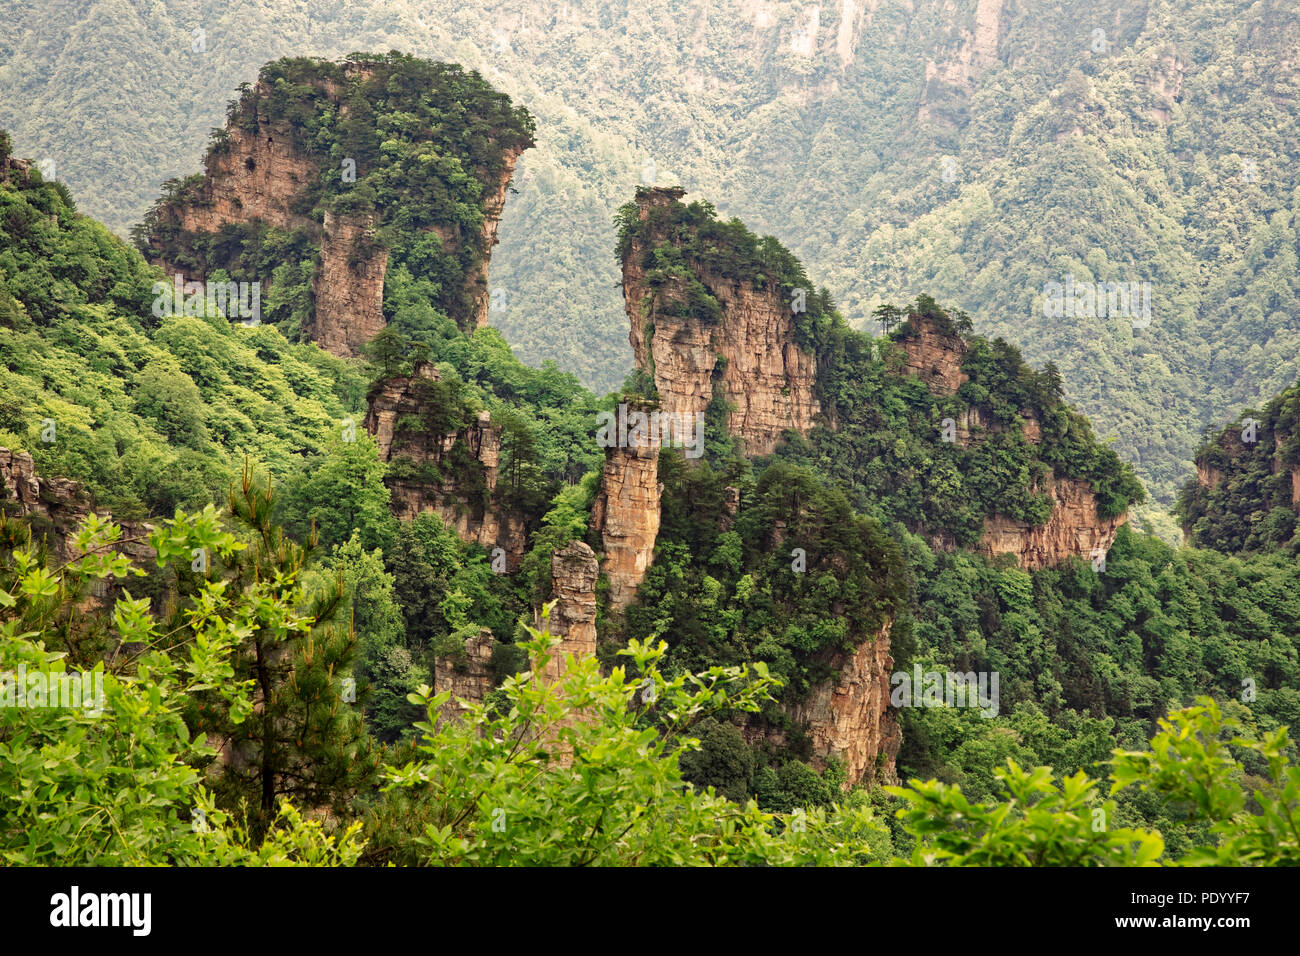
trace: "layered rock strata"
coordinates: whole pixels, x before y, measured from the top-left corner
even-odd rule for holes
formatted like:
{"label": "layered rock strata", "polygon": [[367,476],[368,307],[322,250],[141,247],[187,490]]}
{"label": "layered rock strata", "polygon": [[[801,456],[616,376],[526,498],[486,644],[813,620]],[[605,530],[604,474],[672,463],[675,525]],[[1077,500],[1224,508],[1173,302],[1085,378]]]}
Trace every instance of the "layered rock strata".
{"label": "layered rock strata", "polygon": [[[633,243],[623,264],[623,293],[631,327],[629,337],[638,368],[652,372],[662,411],[680,421],[694,422],[713,401],[716,389],[729,404],[728,427],[730,434],[741,439],[748,455],[769,455],[787,428],[807,434],[821,408],[815,393],[816,358],[796,344],[792,301],[777,287],[760,288],[713,274],[695,262],[691,266],[694,275],[720,305],[722,320],[716,324],[690,312],[687,281],[679,278],[652,289],[643,266],[647,248],[639,241]],[[656,208],[670,208],[684,193],[678,188],[639,189],[636,199],[642,221]],[[649,241],[652,246],[663,239],[652,235]]]}
{"label": "layered rock strata", "polygon": [[[429,362],[417,362],[411,375],[386,378],[371,396],[365,427],[374,437],[381,461],[398,464],[385,479],[390,492],[392,510],[399,519],[413,518],[424,512],[435,513],[464,540],[479,544],[490,551],[500,547],[508,570],[516,570],[527,546],[524,516],[495,504],[503,428],[492,423],[488,412],[481,412],[476,422],[456,431],[431,433],[424,424],[426,401],[420,384],[439,382],[439,371]],[[450,473],[442,467],[458,444],[463,448],[471,464],[469,468]]]}

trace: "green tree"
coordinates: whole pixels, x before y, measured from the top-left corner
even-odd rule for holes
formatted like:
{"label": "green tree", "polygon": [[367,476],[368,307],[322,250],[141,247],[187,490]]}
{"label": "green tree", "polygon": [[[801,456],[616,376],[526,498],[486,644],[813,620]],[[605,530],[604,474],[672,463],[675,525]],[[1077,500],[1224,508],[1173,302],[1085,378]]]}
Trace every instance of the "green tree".
{"label": "green tree", "polygon": [[365,549],[388,548],[396,532],[396,521],[390,509],[390,494],[384,482],[385,466],[380,460],[373,438],[367,432],[357,431],[350,441],[337,439],[330,442],[323,453],[308,458],[285,483],[282,506],[278,516],[284,527],[301,540],[306,540],[314,531],[323,546],[344,544],[356,532]]}
{"label": "green tree", "polygon": [[273,497],[269,488],[259,486],[247,465],[239,488],[229,495],[232,518],[251,531],[247,549],[228,557],[224,573],[230,592],[254,598],[247,616],[231,629],[239,638],[230,659],[235,681],[252,687],[252,715],[227,707],[217,689],[194,695],[186,715],[196,730],[220,740],[224,756],[214,788],[221,804],[230,810],[248,812],[250,830],[260,839],[274,819],[282,797],[309,808],[327,807],[341,818],[350,814],[353,801],[373,780],[379,761],[362,719],[363,693],[351,685],[358,640],[351,623],[336,620],[347,593],[340,573],[332,585],[312,594],[304,593],[302,582],[313,546],[296,544],[272,523]]}

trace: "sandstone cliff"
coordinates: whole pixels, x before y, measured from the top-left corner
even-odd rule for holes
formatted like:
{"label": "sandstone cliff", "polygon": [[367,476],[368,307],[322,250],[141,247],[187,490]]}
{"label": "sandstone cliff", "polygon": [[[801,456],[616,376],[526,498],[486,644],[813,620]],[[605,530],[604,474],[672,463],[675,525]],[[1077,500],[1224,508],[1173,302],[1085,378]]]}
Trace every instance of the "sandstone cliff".
{"label": "sandstone cliff", "polygon": [[583,542],[575,541],[553,553],[551,560],[554,604],[545,626],[554,635],[562,638],[545,670],[546,679],[553,682],[564,675],[566,655],[572,655],[576,659],[593,656],[596,651],[597,634],[596,629],[596,587],[599,570],[595,552]]}
{"label": "sandstone cliff", "polygon": [[[890,640],[891,622],[887,622],[880,632],[864,642],[852,653],[839,653],[833,662],[839,675],[815,685],[804,700],[786,709],[792,721],[807,732],[812,748],[812,765],[819,770],[825,769],[830,759],[842,762],[846,773],[845,790],[863,783],[888,782],[895,778],[895,760],[903,738],[895,712],[890,707],[890,677],[893,666]],[[785,743],[785,736],[751,719],[744,734],[752,742],[763,740],[779,746]]]}
{"label": "sandstone cliff", "polygon": [[1108,552],[1121,526],[1127,521],[1127,513],[1108,519],[1098,517],[1095,495],[1089,483],[1080,479],[1056,478],[1049,473],[1045,483],[1053,498],[1053,511],[1046,525],[1036,527],[1001,516],[985,518],[985,529],[977,550],[990,558],[1005,554],[1013,554],[1022,568],[1032,570],[1053,566],[1072,556],[1092,560],[1097,552],[1103,555]]}
{"label": "sandstone cliff", "polygon": [[452,697],[441,709],[439,714],[440,720],[455,719],[463,710],[462,700],[480,704],[495,685],[491,665],[492,652],[495,643],[491,631],[485,628],[475,636],[468,638],[465,642],[463,659],[449,655],[437,657],[434,662],[433,689],[435,694],[450,692]]}
{"label": "sandstone cliff", "polygon": [[[1281,487],[1282,496],[1267,496],[1256,501],[1252,507],[1266,513],[1274,507],[1289,507],[1300,516],[1300,465],[1289,464],[1288,448],[1291,444],[1292,428],[1291,420],[1277,420],[1278,409],[1273,407],[1278,400],[1262,413],[1264,420],[1256,420],[1257,441],[1249,443],[1243,440],[1243,426],[1240,422],[1224,430],[1213,444],[1202,449],[1195,459],[1196,479],[1199,488],[1214,492],[1227,480],[1240,479],[1249,462],[1266,454],[1269,472],[1274,476],[1286,472],[1289,480],[1289,495],[1285,481]],[[1185,535],[1191,536],[1191,525],[1183,527]],[[1266,443],[1270,429],[1272,433],[1271,449]]]}
{"label": "sandstone cliff", "polygon": [[647,441],[639,444],[607,447],[600,490],[593,505],[591,527],[600,535],[604,554],[603,570],[609,581],[609,601],[612,608],[623,609],[635,599],[636,590],[652,560],[660,522],[660,500],[663,488],[658,479],[659,446]]}
{"label": "sandstone cliff", "polygon": [[[507,570],[516,570],[526,548],[525,517],[500,505],[496,497],[502,428],[492,424],[488,412],[481,412],[476,422],[455,431],[430,431],[424,418],[429,399],[422,386],[440,381],[436,367],[427,362],[417,362],[411,376],[398,376],[384,380],[371,396],[364,427],[374,436],[380,459],[393,464],[385,480],[390,492],[392,509],[397,518],[408,519],[427,511],[435,513],[464,540],[478,543],[490,551],[500,547],[504,552]],[[449,468],[454,452],[459,465]]]}
{"label": "sandstone cliff", "polygon": [[[1073,478],[1057,478],[1049,471],[1043,487],[1053,496],[1053,510],[1048,522],[1039,528],[997,514],[985,518],[983,535],[976,550],[991,558],[1005,554],[1013,554],[1020,566],[1030,570],[1053,566],[1074,555],[1091,560],[1095,552],[1107,553],[1127,515],[1106,519],[1098,516],[1095,495],[1089,482]],[[918,376],[933,394],[943,397],[952,396],[970,377],[961,369],[969,348],[961,335],[931,317],[911,314],[908,321],[909,331],[896,342],[902,353],[901,373]],[[1005,430],[1007,426],[995,419],[987,409],[977,406],[965,408],[953,421],[955,442],[962,449],[973,447],[990,433]],[[1021,409],[1024,439],[1031,445],[1042,444],[1042,428],[1032,408]],[[950,535],[933,528],[929,537],[933,546],[950,549],[955,545]]]}
{"label": "sandstone cliff", "polygon": [[[653,375],[663,412],[689,422],[707,409],[717,389],[730,405],[728,431],[743,441],[747,455],[769,455],[787,428],[807,434],[821,409],[815,393],[816,359],[796,344],[791,300],[778,288],[761,289],[710,273],[695,262],[691,271],[720,307],[722,319],[716,323],[691,312],[686,280],[679,279],[652,288],[645,271],[646,242],[634,241],[623,263],[623,292],[630,325],[630,341],[638,368]],[[684,193],[679,189],[639,189],[636,198],[640,218],[645,222],[655,210],[671,210]],[[652,247],[667,238],[653,231],[647,244]]]}
{"label": "sandstone cliff", "polygon": [[959,334],[945,328],[933,318],[912,313],[907,321],[911,333],[898,340],[904,356],[904,373],[918,376],[934,394],[943,396],[952,395],[969,377],[960,369],[968,348]]}
{"label": "sandstone cliff", "polygon": [[[87,516],[97,510],[91,496],[78,481],[64,478],[44,478],[38,477],[31,454],[0,447],[0,517],[22,518],[30,524],[34,543],[43,543],[59,565],[80,557],[74,541],[76,533]],[[114,550],[142,566],[157,556],[145,538],[153,526],[142,522],[117,521],[123,532]],[[106,603],[114,598],[113,591],[99,583],[92,588],[92,599]]]}
{"label": "sandstone cliff", "polygon": [[[189,182],[153,210],[145,239],[148,258],[169,273],[182,272],[174,260],[203,244],[195,240],[222,232],[223,227],[262,223],[280,230],[303,232],[317,255],[311,290],[313,307],[303,326],[303,334],[337,356],[354,356],[385,324],[382,306],[389,251],[379,240],[377,216],[360,213],[335,214],[328,204],[319,202],[321,184],[338,175],[336,158],[303,149],[292,122],[274,113],[275,91],[259,80],[208,153],[201,181]],[[522,148],[505,148],[499,168],[471,167],[482,186],[482,226],[477,236],[460,236],[452,229],[435,224],[422,227],[438,234],[450,254],[469,242],[482,252],[474,257],[464,278],[466,313],[452,316],[462,328],[471,331],[488,323],[488,263],[514,167]],[[348,89],[330,79],[317,79],[314,84],[336,112],[340,122],[349,115]],[[207,269],[226,268],[235,280],[260,282],[263,296],[271,284],[271,275],[236,275],[234,264],[208,260]],[[364,64],[350,63],[343,66],[348,81],[364,81],[374,72]],[[185,274],[185,281],[205,281],[207,276]]]}
{"label": "sandstone cliff", "polygon": [[337,356],[359,355],[363,346],[386,326],[382,309],[384,283],[389,252],[374,243],[374,217],[362,218],[338,217],[326,210],[320,245],[321,264],[314,281],[315,308],[305,333],[324,349]]}
{"label": "sandstone cliff", "polygon": [[[596,649],[596,589],[598,566],[595,554],[585,543],[575,541],[552,553],[551,564],[554,604],[546,621],[541,621],[539,612],[535,626],[561,638],[540,677],[549,684],[559,681],[566,673],[566,659],[571,654],[575,660],[594,656]],[[434,661],[434,693],[451,692],[452,698],[440,711],[440,719],[454,719],[463,712],[463,702],[481,703],[496,685],[491,661],[495,644],[491,630],[481,629],[479,634],[466,640],[463,655],[444,655]],[[556,756],[563,762],[565,755],[561,753]]]}

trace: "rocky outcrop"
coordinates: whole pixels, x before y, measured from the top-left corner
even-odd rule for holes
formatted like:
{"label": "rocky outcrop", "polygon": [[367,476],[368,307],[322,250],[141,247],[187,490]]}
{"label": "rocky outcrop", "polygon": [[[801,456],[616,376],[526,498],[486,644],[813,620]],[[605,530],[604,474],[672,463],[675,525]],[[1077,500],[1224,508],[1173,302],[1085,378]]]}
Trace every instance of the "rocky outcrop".
{"label": "rocky outcrop", "polygon": [[[357,213],[335,215],[328,204],[311,205],[322,177],[337,175],[334,158],[326,159],[300,147],[292,121],[271,111],[273,92],[260,80],[242,101],[237,112],[208,153],[202,180],[185,184],[151,213],[152,224],[146,239],[150,261],[163,267],[168,275],[185,272],[173,265],[171,249],[194,245],[194,236],[218,234],[224,226],[262,223],[281,230],[302,230],[319,252],[312,283],[313,309],[304,323],[303,333],[335,355],[354,356],[385,325],[381,306],[389,252],[379,240],[376,217]],[[482,184],[482,227],[476,236],[460,236],[436,224],[425,228],[441,236],[445,251],[454,252],[459,244],[472,242],[478,251],[464,278],[469,314],[453,316],[462,328],[471,331],[488,323],[488,263],[514,167],[522,148],[506,149],[493,171],[481,166],[472,170]],[[347,92],[331,79],[315,80],[321,94],[332,101],[340,119],[348,116]],[[271,286],[271,275],[236,275],[226,262],[208,262],[208,269],[225,268],[238,281],[260,282],[263,293]],[[344,68],[349,79],[365,79],[374,72],[364,64],[347,63]],[[206,275],[184,275],[186,281],[204,282]]]}
{"label": "rocky outcrop", "polygon": [[[807,434],[821,408],[815,394],[816,359],[796,344],[791,300],[775,287],[763,289],[715,275],[693,262],[691,271],[720,307],[721,319],[715,323],[691,312],[688,281],[679,278],[652,289],[642,265],[647,249],[635,241],[623,262],[623,292],[631,327],[629,339],[639,368],[653,375],[662,412],[691,423],[710,406],[716,388],[729,404],[728,432],[742,440],[747,455],[770,454],[787,428]],[[636,198],[641,219],[646,221],[653,209],[670,207],[684,195],[681,189],[639,189]],[[651,235],[652,245],[661,240]]]}
{"label": "rocky outcrop", "polygon": [[609,581],[609,601],[612,608],[622,610],[634,600],[636,591],[652,560],[660,522],[660,502],[663,486],[658,479],[658,462],[660,450],[657,444],[646,441],[639,444],[607,447],[601,487],[593,506],[591,526],[600,535],[604,555],[603,570]]}
{"label": "rocky outcrop", "polygon": [[1047,523],[1037,528],[1003,516],[985,518],[985,530],[977,550],[990,558],[1011,553],[1023,569],[1032,570],[1053,566],[1072,556],[1092,560],[1095,554],[1107,554],[1120,528],[1127,520],[1127,514],[1105,519],[1098,517],[1095,495],[1090,484],[1082,479],[1056,478],[1049,472],[1045,484],[1053,499],[1053,511]]}
{"label": "rocky outcrop", "polygon": [[[75,547],[75,536],[90,512],[104,513],[96,508],[92,497],[78,481],[65,478],[42,478],[37,475],[31,454],[0,447],[0,518],[21,518],[31,526],[33,542],[45,544],[54,561],[61,565],[79,557],[82,553]],[[114,550],[142,567],[146,561],[152,563],[157,554],[146,540],[152,525],[135,521],[116,521],[122,531]],[[100,581],[92,585],[91,600],[105,604],[114,599],[114,593]]]}
{"label": "rocky outcrop", "polygon": [[[963,409],[954,420],[955,443],[964,449],[977,444],[989,434],[1008,430],[1007,426],[995,418],[984,407],[974,406]],[[1032,409],[1022,409],[1020,415],[1023,420],[1022,433],[1029,444],[1033,445],[1040,444],[1042,439],[1040,423]]]}
{"label": "rocky outcrop", "polygon": [[1213,490],[1218,487],[1223,478],[1223,472],[1219,469],[1207,463],[1197,461],[1196,466],[1197,481],[1201,487]]}
{"label": "rocky outcrop", "polygon": [[450,692],[452,696],[441,708],[439,715],[442,720],[453,719],[459,716],[464,708],[462,701],[481,703],[493,688],[495,684],[491,663],[495,642],[490,630],[483,628],[478,634],[465,640],[463,655],[444,655],[434,659],[433,689],[435,694]]}
{"label": "rocky outcrop", "polygon": [[[832,759],[842,763],[846,776],[843,788],[895,779],[895,760],[903,738],[895,712],[890,706],[890,678],[893,666],[890,637],[893,622],[889,620],[876,635],[869,636],[853,653],[839,652],[832,662],[837,675],[813,686],[803,700],[784,708],[793,725],[806,735],[811,749],[810,762],[817,770],[824,770]],[[782,748],[789,743],[787,734],[756,715],[746,721],[742,732],[749,743]]]}
{"label": "rocky outcrop", "polygon": [[571,654],[576,659],[593,656],[596,651],[596,615],[597,611],[596,590],[599,568],[595,552],[583,542],[576,541],[552,553],[551,565],[554,603],[546,625],[551,634],[563,638],[546,666],[545,675],[548,680],[557,680],[563,676],[566,656]]}
{"label": "rocky outcrop", "polygon": [[[489,180],[482,197],[484,217],[481,235],[483,254],[467,278],[472,304],[471,329],[484,327],[488,324],[490,300],[488,279],[491,251],[492,247],[499,244],[498,228],[513,173],[522,150],[508,150],[503,155],[504,167],[500,174]],[[480,170],[480,178],[488,179],[486,170]]]}
{"label": "rocky outcrop", "polygon": [[[293,210],[293,205],[307,185],[320,176],[319,163],[295,148],[292,125],[286,120],[277,120],[262,110],[255,114],[256,130],[232,124],[226,129],[224,146],[207,153],[203,182],[184,201],[169,207],[167,211],[175,225],[190,233],[216,233],[226,224],[240,224],[260,220],[281,229],[313,228],[315,224],[310,218]],[[260,100],[270,92],[260,84],[254,89]]]}
{"label": "rocky outcrop", "polygon": [[[567,658],[570,654],[575,660],[594,656],[596,649],[596,588],[598,569],[596,555],[588,545],[576,541],[552,553],[553,605],[545,622],[538,620],[536,625],[561,638],[540,677],[548,684],[559,681],[565,675]],[[465,702],[481,703],[495,687],[492,659],[495,642],[491,631],[485,628],[477,635],[466,640],[463,654],[438,656],[434,665],[434,693],[450,692],[452,697],[440,711],[440,719],[453,719],[463,712]],[[568,758],[561,748],[555,755],[562,762]]]}
{"label": "rocky outcrop", "polygon": [[1135,76],[1135,83],[1148,89],[1151,95],[1151,104],[1148,110],[1148,119],[1165,126],[1170,122],[1175,107],[1182,100],[1186,65],[1179,56],[1171,52],[1164,52],[1146,73]]}
{"label": "rocky outcrop", "polygon": [[[984,532],[976,550],[990,558],[1012,553],[1021,567],[1031,570],[1055,565],[1074,555],[1091,559],[1096,551],[1107,552],[1127,514],[1104,520],[1097,515],[1095,493],[1087,480],[1055,477],[1049,469],[1044,486],[1053,498],[1053,511],[1047,523],[1037,528],[1001,515],[985,517]],[[937,319],[912,313],[902,336],[897,341],[902,357],[901,373],[918,376],[933,394],[943,397],[952,396],[970,377],[961,369],[968,347],[961,335]],[[1003,431],[1008,427],[982,406],[964,408],[952,421],[953,441],[965,450],[979,443],[991,433]],[[1029,445],[1042,443],[1042,427],[1032,408],[1020,409],[1023,434]],[[934,547],[950,551],[956,547],[955,537],[941,529],[930,529],[927,536]],[[1029,490],[1036,495],[1040,489],[1036,486]]]}
{"label": "rocky outcrop", "polygon": [[[492,423],[488,412],[481,412],[474,423],[455,431],[430,430],[425,415],[430,403],[426,389],[441,379],[432,363],[417,362],[411,375],[384,379],[372,394],[364,427],[374,436],[380,459],[392,465],[385,480],[390,492],[391,507],[397,518],[411,519],[426,511],[436,514],[464,540],[477,543],[490,551],[500,547],[504,553],[507,571],[516,569],[524,554],[527,537],[524,516],[499,506],[495,501],[503,428]],[[444,467],[458,450],[459,467]]]}
{"label": "rocky outcrop", "polygon": [[896,341],[903,351],[903,373],[919,376],[933,394],[944,396],[951,395],[970,378],[961,368],[967,349],[965,341],[933,317],[911,313],[905,334]]}
{"label": "rocky outcrop", "polygon": [[339,356],[358,355],[365,344],[386,326],[382,310],[384,283],[389,251],[377,243],[373,217],[356,218],[338,217],[326,210],[321,245],[321,265],[315,277],[315,308],[305,331],[309,337],[327,351]]}
{"label": "rocky outcrop", "polygon": [[858,784],[893,779],[896,756],[902,743],[902,734],[894,711],[890,709],[890,676],[893,665],[890,642],[891,623],[887,623],[873,639],[865,642],[851,655],[842,655],[838,663],[839,676],[814,686],[806,699],[789,710],[792,720],[805,727],[811,741],[815,767],[822,770],[830,758],[842,761],[846,772],[845,790]]}

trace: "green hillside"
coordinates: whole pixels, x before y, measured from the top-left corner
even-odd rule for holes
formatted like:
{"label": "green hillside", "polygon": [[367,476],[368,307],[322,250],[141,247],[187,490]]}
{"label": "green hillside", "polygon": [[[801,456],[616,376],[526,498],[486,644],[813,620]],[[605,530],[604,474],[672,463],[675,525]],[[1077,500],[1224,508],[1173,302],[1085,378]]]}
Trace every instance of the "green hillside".
{"label": "green hillside", "polygon": [[[816,392],[828,420],[763,457],[745,458],[717,399],[708,411],[704,461],[661,453],[662,511],[654,562],[625,614],[596,586],[597,655],[570,662],[559,694],[547,682],[538,606],[551,595],[551,552],[574,541],[603,545],[591,526],[603,455],[594,438],[598,412],[632,396],[654,400],[646,375],[616,376],[621,389],[602,398],[554,364],[525,365],[498,328],[464,331],[430,276],[396,270],[384,303],[391,323],[366,360],[335,358],[298,338],[291,320],[248,328],[210,309],[179,317],[154,314],[154,271],[136,249],[75,208],[72,189],[14,157],[29,150],[0,136],[0,445],[32,452],[40,475],[81,479],[115,520],[150,517],[155,552],[145,592],[93,520],[86,556],[57,566],[6,512],[0,521],[0,667],[101,669],[112,705],[103,720],[61,707],[0,707],[0,854],[9,864],[306,864],[653,865],[1297,863],[1299,769],[1286,728],[1300,720],[1300,573],[1261,459],[1213,459],[1230,476],[1218,498],[1183,497],[1199,546],[1180,548],[1124,527],[1102,565],[1078,558],[1035,572],[974,553],[985,519],[999,513],[1039,525],[1051,509],[1037,490],[1048,472],[1088,484],[1104,519],[1141,503],[1151,459],[1093,429],[1091,399],[1118,415],[1099,374],[1093,391],[1035,353],[1114,346],[1098,328],[1056,341],[1041,325],[998,336],[999,323],[954,293],[878,297],[912,305],[874,313],[897,327],[879,336],[851,289],[815,292],[795,334],[816,359]],[[503,430],[497,501],[523,516],[528,551],[510,574],[430,513],[399,521],[385,481],[405,464],[384,462],[360,423],[368,399],[421,360],[438,369],[423,412],[398,425],[451,444],[440,479],[474,471],[458,435],[485,410]],[[894,707],[902,732],[898,784],[846,790],[839,760],[819,761],[787,712],[837,671],[837,654],[867,645],[887,624],[894,668],[1000,674],[996,713],[949,706]],[[527,313],[529,322],[592,358],[599,312],[565,312],[605,294],[588,280],[659,226],[592,204],[601,233],[550,227],[558,207],[538,171],[506,206],[548,258],[511,265],[555,284],[576,296]],[[752,229],[703,201],[669,208],[674,240],[646,251],[649,281],[689,277],[701,260],[727,281],[767,288],[818,287],[836,264],[805,263],[780,235],[807,214],[795,198],[776,227]],[[898,351],[924,320],[964,343],[966,383],[944,398],[899,368]],[[433,661],[460,653],[486,627],[495,638],[485,699],[442,721]],[[743,33],[764,56],[733,67],[734,88],[685,72],[683,88],[726,98],[766,63],[781,63],[800,80],[770,93],[790,106],[826,78],[763,28]],[[388,117],[441,106],[453,111],[487,95],[511,118],[513,106],[467,71],[410,64],[434,85],[385,102]],[[400,221],[435,180],[391,178],[373,198],[395,248],[407,252],[424,224]],[[954,92],[935,85],[909,101],[949,131],[986,129]],[[675,26],[706,61],[736,23],[676,8]],[[1150,381],[1172,423],[1208,379],[1204,369]],[[374,16],[384,30],[426,29],[415,8],[339,9],[331,27]],[[943,441],[936,425],[978,411],[999,426],[968,446]],[[1262,434],[1295,436],[1293,391],[1260,412]],[[297,83],[278,102],[303,135],[323,129]],[[549,93],[537,103],[539,167],[577,120],[546,126]],[[722,317],[719,298],[698,281],[683,308],[702,321]],[[566,276],[562,256],[598,234],[598,261]],[[587,25],[559,23],[547,37],[624,29],[598,11]],[[14,53],[57,61],[30,30],[5,40]],[[717,196],[778,208],[774,193],[732,185]],[[774,113],[762,124],[737,100],[736,115],[771,137],[790,135]],[[330,65],[296,58],[274,66],[300,81]],[[901,167],[891,202],[929,187]],[[845,90],[863,68],[830,47]],[[663,37],[629,14],[637,42],[655,51]],[[112,614],[95,604],[109,576],[122,588]],[[1023,51],[1027,62],[1065,55],[1065,41]],[[449,121],[443,153],[475,146]],[[120,25],[134,8],[108,4],[91,14]],[[205,256],[178,233],[168,255]],[[671,112],[647,83],[641,109]],[[1257,264],[1286,265],[1281,246]]]}
{"label": "green hillside", "polygon": [[[262,0],[215,5],[197,0],[162,7],[112,0],[89,9],[11,3],[19,29],[0,41],[0,123],[12,128],[22,154],[50,158],[90,213],[122,232],[142,217],[163,181],[196,171],[209,127],[218,125],[237,78],[286,53],[338,56],[357,48],[396,49],[474,67],[534,113],[542,132],[517,174],[494,259],[494,320],[527,363],[550,358],[600,392],[620,383],[630,364],[614,264],[608,259],[616,207],[642,177],[679,183],[786,243],[832,291],[849,322],[862,326],[877,304],[927,294],[978,317],[978,331],[1018,343],[1032,362],[1054,361],[1074,399],[1137,469],[1156,501],[1170,506],[1203,428],[1293,382],[1300,350],[1296,289],[1297,134],[1296,11],[1283,1],[1103,2],[957,3],[821,5],[814,32],[809,9],[796,2],[693,4],[653,0],[632,14],[603,0],[578,0],[558,8],[531,0],[299,4]],[[1043,287],[1068,276],[1082,282],[1151,283],[1151,325],[1140,328],[1124,316],[1045,317]],[[117,53],[91,63],[78,36]],[[204,52],[193,51],[195,29],[204,29]]]}

